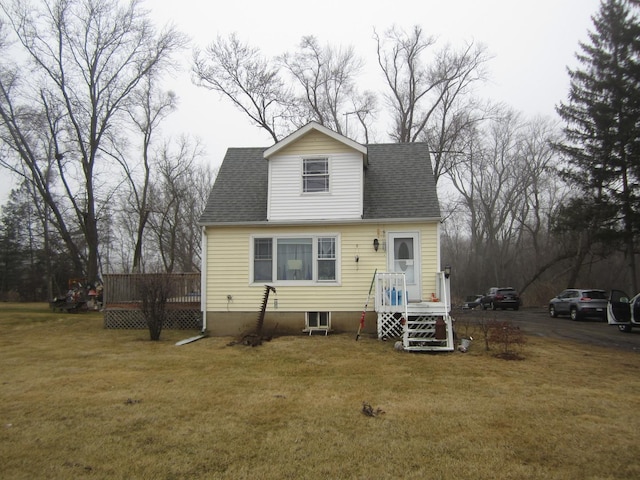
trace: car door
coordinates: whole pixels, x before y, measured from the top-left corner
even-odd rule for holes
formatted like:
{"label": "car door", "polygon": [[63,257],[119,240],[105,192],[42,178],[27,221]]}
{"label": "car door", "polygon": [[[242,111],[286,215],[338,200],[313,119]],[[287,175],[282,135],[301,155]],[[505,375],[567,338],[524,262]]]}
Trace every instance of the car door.
{"label": "car door", "polygon": [[630,324],[631,320],[631,309],[632,305],[629,301],[629,298],[626,293],[620,290],[612,290],[610,294],[607,306],[607,320],[610,325],[623,325]]}
{"label": "car door", "polygon": [[637,294],[630,302],[630,319],[631,323],[636,324],[640,324],[640,294]]}
{"label": "car door", "polygon": [[571,296],[572,298],[573,291],[569,290],[565,290],[558,296],[558,300],[555,306],[556,312],[560,314],[569,314],[569,307]]}

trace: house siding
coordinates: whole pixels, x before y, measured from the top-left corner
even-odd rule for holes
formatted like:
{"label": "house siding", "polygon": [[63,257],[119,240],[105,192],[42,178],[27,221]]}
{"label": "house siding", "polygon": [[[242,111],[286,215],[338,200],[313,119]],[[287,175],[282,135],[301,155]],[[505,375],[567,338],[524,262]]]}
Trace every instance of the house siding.
{"label": "house siding", "polygon": [[355,151],[346,145],[320,132],[313,130],[308,133],[293,143],[281,149],[275,157],[282,155],[295,155],[299,156],[304,155],[337,154],[342,153],[351,153]]}
{"label": "house siding", "polygon": [[[359,317],[365,302],[374,271],[386,272],[387,254],[382,248],[376,253],[371,245],[374,238],[384,239],[386,230],[401,231],[420,231],[422,259],[422,285],[423,299],[429,299],[435,290],[435,274],[439,269],[437,258],[438,249],[437,238],[438,226],[437,222],[417,224],[413,223],[401,224],[316,225],[305,227],[222,227],[206,229],[206,290],[205,294],[208,329],[215,335],[235,335],[253,326],[261,307],[265,289],[263,284],[250,284],[251,260],[247,254],[250,250],[252,235],[307,235],[338,234],[340,239],[339,252],[339,266],[340,276],[338,284],[280,285],[276,282],[268,283],[276,287],[277,292],[270,295],[266,318],[272,323],[278,323],[278,331],[300,331],[304,326],[304,311],[332,311],[332,327],[337,330],[348,331],[357,329]],[[368,326],[373,327],[372,322],[368,321]],[[354,261],[357,254],[359,261]]]}
{"label": "house siding", "polygon": [[[272,221],[361,219],[363,210],[363,158],[361,153],[349,148],[333,139],[317,132],[311,132],[298,141],[269,158],[269,186],[267,216]],[[302,193],[302,159],[321,155],[329,159],[329,193]]]}

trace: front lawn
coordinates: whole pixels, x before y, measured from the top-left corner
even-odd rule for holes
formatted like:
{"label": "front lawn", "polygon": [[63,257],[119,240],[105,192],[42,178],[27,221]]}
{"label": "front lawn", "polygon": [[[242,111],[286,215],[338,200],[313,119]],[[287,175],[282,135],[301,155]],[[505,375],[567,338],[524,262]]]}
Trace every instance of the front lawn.
{"label": "front lawn", "polygon": [[[623,352],[534,337],[528,338],[522,361],[503,361],[483,351],[479,341],[473,343],[468,353],[415,354],[394,351],[393,343],[349,334],[279,337],[254,348],[230,344],[232,338],[208,338],[178,347],[175,342],[198,332],[164,330],[160,342],[149,342],[147,330],[104,330],[100,312],[75,314],[51,313],[45,305],[0,304],[0,479],[136,478],[171,479],[215,478],[220,479],[352,478],[359,479],[619,479],[640,478],[640,462],[634,445],[640,444],[640,358],[637,353]],[[379,412],[375,417],[362,414],[363,401]]]}

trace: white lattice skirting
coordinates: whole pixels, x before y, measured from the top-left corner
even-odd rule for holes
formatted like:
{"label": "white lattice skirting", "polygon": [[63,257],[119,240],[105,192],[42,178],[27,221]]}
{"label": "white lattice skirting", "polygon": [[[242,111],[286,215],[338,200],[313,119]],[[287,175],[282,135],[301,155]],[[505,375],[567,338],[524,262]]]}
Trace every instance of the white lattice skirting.
{"label": "white lattice skirting", "polygon": [[403,314],[399,312],[378,312],[378,319],[377,330],[378,338],[384,340],[391,338],[399,338],[403,336],[404,326],[404,321]]}

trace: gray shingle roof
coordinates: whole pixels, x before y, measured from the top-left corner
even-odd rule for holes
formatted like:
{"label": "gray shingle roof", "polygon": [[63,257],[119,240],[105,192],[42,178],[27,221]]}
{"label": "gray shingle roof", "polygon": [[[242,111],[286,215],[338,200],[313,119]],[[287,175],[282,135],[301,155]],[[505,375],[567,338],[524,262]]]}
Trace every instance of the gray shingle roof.
{"label": "gray shingle roof", "polygon": [[[414,143],[396,144],[368,144],[368,166],[365,171],[364,203],[363,220],[439,218],[440,212],[436,189],[427,145],[423,143]],[[229,148],[226,154],[199,223],[203,225],[239,223],[255,223],[266,222],[268,177],[267,162],[262,156],[266,148]]]}
{"label": "gray shingle roof", "polygon": [[368,165],[365,175],[364,202],[363,219],[419,218],[440,218],[440,210],[428,147],[426,143],[408,143],[396,144],[376,144],[368,145]]}

